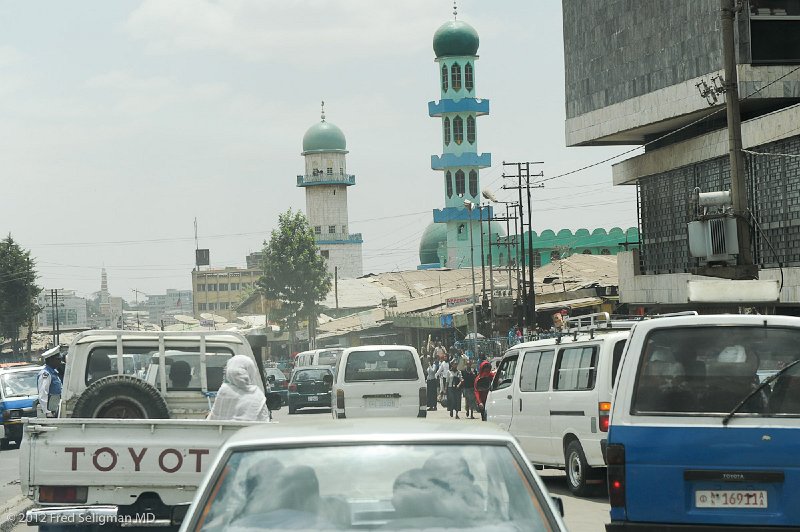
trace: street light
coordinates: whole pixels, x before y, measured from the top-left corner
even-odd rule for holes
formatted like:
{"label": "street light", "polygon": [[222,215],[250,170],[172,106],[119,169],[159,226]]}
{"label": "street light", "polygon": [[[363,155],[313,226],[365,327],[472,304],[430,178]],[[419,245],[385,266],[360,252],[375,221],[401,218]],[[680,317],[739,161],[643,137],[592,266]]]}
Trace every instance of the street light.
{"label": "street light", "polygon": [[475,206],[475,204],[469,200],[464,199],[464,206],[469,210],[469,226],[470,248],[470,258],[472,282],[473,314],[473,318],[474,338],[473,336],[474,348],[473,355],[477,357],[477,338],[478,332],[477,323],[476,296],[475,285],[474,256],[473,241],[472,212]]}

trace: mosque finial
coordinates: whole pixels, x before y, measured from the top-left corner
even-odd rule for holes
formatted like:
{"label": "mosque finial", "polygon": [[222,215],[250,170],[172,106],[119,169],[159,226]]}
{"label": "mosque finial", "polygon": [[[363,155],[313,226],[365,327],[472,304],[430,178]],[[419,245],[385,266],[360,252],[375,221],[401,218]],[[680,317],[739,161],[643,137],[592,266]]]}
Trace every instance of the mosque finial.
{"label": "mosque finial", "polygon": [[457,2],[458,1],[454,0],[453,5],[453,10],[454,20],[457,20],[457,13],[458,15],[457,8]]}
{"label": "mosque finial", "polygon": [[321,120],[324,121],[325,121],[325,115],[324,106],[325,104],[324,99],[321,103]]}

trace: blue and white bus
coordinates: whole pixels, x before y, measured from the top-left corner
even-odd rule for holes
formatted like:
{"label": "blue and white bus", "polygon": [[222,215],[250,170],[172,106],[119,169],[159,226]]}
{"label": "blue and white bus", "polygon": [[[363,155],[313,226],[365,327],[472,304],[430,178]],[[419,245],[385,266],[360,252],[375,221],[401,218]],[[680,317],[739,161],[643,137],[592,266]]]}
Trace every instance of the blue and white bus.
{"label": "blue and white bus", "polygon": [[800,317],[720,315],[674,317],[643,321],[634,327],[622,359],[612,404],[607,453],[611,522],[606,528],[610,531],[672,529],[739,530],[742,525],[765,527],[800,527],[800,340]]}

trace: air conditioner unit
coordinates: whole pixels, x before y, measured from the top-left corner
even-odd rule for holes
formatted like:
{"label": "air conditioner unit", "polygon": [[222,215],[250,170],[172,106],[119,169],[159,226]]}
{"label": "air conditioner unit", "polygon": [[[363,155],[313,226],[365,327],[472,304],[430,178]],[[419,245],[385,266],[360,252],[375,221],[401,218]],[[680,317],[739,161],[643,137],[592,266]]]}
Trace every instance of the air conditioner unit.
{"label": "air conditioner unit", "polygon": [[730,216],[722,216],[689,222],[688,230],[690,254],[694,257],[702,259],[706,262],[724,262],[733,260],[735,255],[739,253],[736,223],[736,219]]}

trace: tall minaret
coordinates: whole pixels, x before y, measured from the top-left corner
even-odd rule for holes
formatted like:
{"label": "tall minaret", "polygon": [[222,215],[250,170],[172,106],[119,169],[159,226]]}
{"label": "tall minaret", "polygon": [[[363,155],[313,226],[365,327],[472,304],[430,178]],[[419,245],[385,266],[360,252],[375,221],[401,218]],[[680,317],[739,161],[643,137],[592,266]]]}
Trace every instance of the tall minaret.
{"label": "tall minaret", "polygon": [[99,309],[101,318],[104,320],[104,326],[108,326],[111,325],[111,313],[110,296],[108,288],[107,274],[105,268],[102,268],[101,273],[101,288],[99,292]]}
{"label": "tall minaret", "polygon": [[[484,207],[481,214],[477,207],[471,212],[463,205],[466,199],[478,206],[481,200],[479,169],[491,166],[491,153],[477,153],[477,122],[476,117],[489,114],[489,100],[476,98],[476,65],[479,38],[475,28],[457,18],[457,12],[454,5],[454,19],[443,24],[434,34],[433,47],[436,57],[441,97],[440,102],[428,102],[429,116],[441,118],[443,148],[441,156],[431,156],[431,169],[443,171],[444,177],[443,190],[445,198],[445,208],[433,211],[435,223],[445,223],[447,228],[446,252],[440,253],[440,265],[452,268],[461,268],[481,264],[481,232],[479,217],[485,222],[493,216],[491,207]],[[470,224],[474,235],[473,253],[470,257]],[[484,240],[488,244],[488,231],[484,231]]]}
{"label": "tall minaret", "polygon": [[335,271],[339,278],[354,278],[363,275],[362,254],[362,237],[360,233],[349,234],[347,193],[349,186],[355,185],[355,176],[347,173],[346,164],[346,140],[342,131],[336,126],[325,119],[324,101],[322,104],[321,121],[308,129],[303,138],[303,155],[305,159],[305,175],[297,175],[297,186],[306,188],[306,215],[313,230],[322,256],[326,258],[328,269],[333,275]]}

